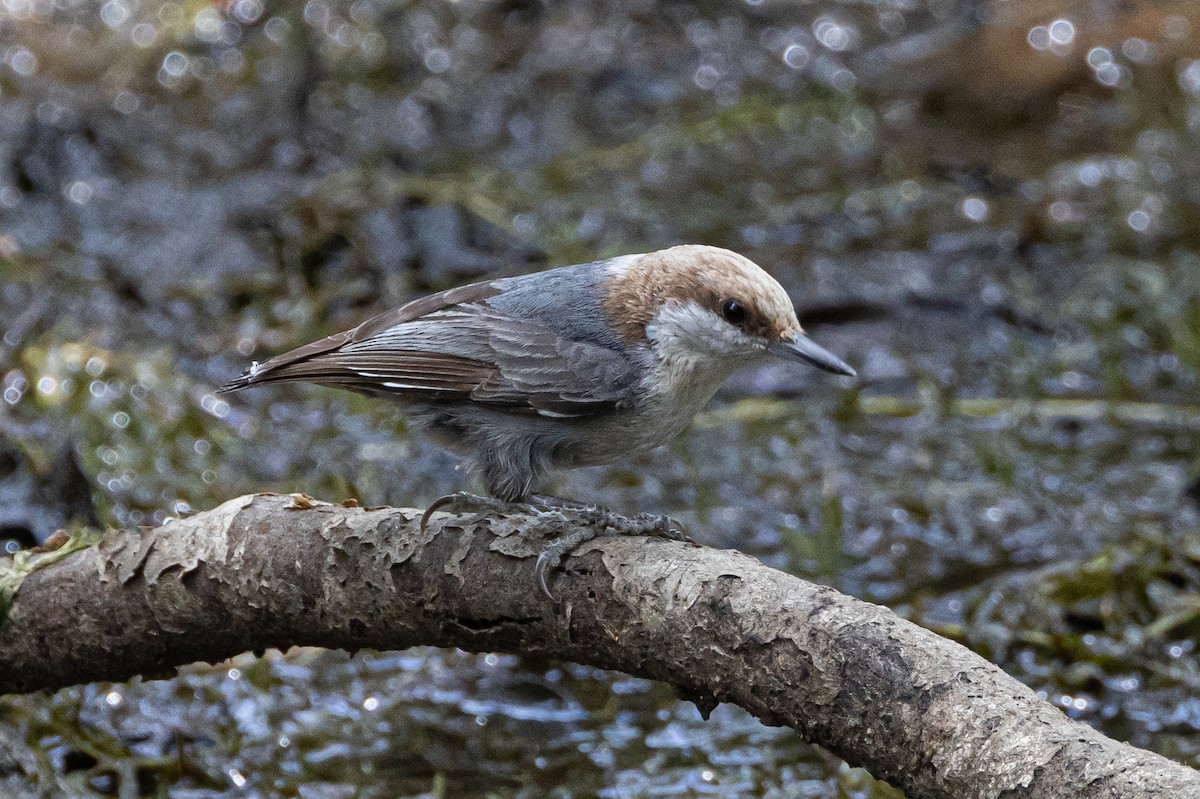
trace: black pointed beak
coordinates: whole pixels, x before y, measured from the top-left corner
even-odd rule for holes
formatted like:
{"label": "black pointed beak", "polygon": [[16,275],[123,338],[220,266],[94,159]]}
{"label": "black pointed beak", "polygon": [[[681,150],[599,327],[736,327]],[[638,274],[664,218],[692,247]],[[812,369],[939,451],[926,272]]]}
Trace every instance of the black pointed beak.
{"label": "black pointed beak", "polygon": [[789,339],[772,344],[767,348],[770,354],[789,360],[803,362],[828,372],[846,376],[854,377],[858,374],[853,368],[840,358],[821,347],[804,334],[796,333]]}

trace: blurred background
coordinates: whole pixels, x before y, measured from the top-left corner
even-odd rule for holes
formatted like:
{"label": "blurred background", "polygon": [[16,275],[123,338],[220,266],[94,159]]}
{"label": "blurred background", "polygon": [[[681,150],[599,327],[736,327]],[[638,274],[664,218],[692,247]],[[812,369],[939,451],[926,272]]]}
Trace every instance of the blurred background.
{"label": "blurred background", "polygon": [[[791,291],[808,331],[861,370],[857,382],[779,363],[737,375],[692,430],[670,447],[610,468],[571,472],[551,487],[561,495],[682,518],[700,542],[745,550],[773,566],[889,607],[985,655],[1067,712],[1109,734],[1200,767],[1200,395],[1200,10],[1192,0],[844,0],[840,2],[338,1],[0,0],[0,547],[27,547],[65,524],[154,525],[246,492],[268,490],[417,507],[464,484],[453,457],[410,435],[395,408],[332,390],[289,386],[218,398],[213,389],[255,360],[349,326],[420,293],[476,279],[696,241],[735,249],[766,267]],[[186,669],[178,678],[0,699],[0,791],[9,796],[334,797],[899,797],[891,788],[739,710],[722,706],[707,723],[662,685],[565,664],[435,650],[357,656],[303,650]]]}

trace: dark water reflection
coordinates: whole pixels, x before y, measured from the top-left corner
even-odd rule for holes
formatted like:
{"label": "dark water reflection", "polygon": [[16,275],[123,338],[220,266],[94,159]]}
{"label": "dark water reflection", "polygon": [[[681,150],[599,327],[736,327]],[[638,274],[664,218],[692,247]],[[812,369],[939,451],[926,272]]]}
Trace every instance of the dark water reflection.
{"label": "dark water reflection", "polygon": [[[348,325],[416,293],[474,278],[693,241],[729,246],[765,265],[791,290],[813,335],[860,368],[856,383],[779,365],[738,375],[696,427],[671,447],[618,466],[563,475],[558,493],[682,517],[701,538],[889,606],[980,651],[1066,709],[1109,733],[1195,764],[1200,760],[1197,636],[1200,373],[1200,15],[1192,3],[1144,0],[1113,9],[1078,0],[736,5],[440,2],[260,3],[9,0],[0,4],[0,539],[26,544],[74,518],[147,525],[252,489],[418,506],[461,484],[453,458],[408,435],[393,409],[326,391],[288,388],[217,399],[212,390],[251,360]],[[188,672],[175,680],[69,690],[0,704],[0,780],[15,795],[328,796],[889,796],[888,788],[738,711],[723,707],[707,722],[663,687],[572,666],[430,651],[353,658],[305,651]]]}

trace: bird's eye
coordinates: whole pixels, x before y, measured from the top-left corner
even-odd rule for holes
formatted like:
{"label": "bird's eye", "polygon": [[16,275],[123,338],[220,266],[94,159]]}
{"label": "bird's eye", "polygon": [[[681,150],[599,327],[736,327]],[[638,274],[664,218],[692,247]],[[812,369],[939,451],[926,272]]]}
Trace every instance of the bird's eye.
{"label": "bird's eye", "polygon": [[722,302],[720,308],[722,317],[731,324],[737,325],[743,323],[746,319],[747,314],[746,309],[741,303],[733,299],[727,299]]}

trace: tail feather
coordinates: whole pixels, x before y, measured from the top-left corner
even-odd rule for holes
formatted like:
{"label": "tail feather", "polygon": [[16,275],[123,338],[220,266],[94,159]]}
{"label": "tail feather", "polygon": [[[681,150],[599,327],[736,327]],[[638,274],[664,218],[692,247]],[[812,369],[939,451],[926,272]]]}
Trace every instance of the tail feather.
{"label": "tail feather", "polygon": [[237,378],[226,383],[217,388],[215,393],[222,394],[238,391],[248,387],[252,385],[252,379],[248,370]]}
{"label": "tail feather", "polygon": [[311,371],[303,368],[307,362],[337,350],[345,344],[353,331],[346,331],[300,347],[272,358],[262,363],[256,361],[240,376],[218,388],[217,393],[221,394],[237,391],[260,384],[311,379]]}
{"label": "tail feather", "polygon": [[258,375],[261,369],[260,364],[255,360],[249,368],[236,378],[222,385],[216,389],[216,394],[223,394],[238,391],[267,381]]}

